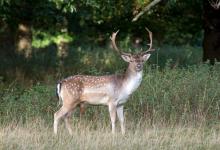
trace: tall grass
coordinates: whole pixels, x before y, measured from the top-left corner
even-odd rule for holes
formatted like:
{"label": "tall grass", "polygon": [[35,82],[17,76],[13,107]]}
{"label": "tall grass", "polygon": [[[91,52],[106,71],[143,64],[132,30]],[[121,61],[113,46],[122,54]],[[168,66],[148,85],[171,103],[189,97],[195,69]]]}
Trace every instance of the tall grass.
{"label": "tall grass", "polygon": [[[220,71],[218,67],[210,69],[210,67],[206,65],[201,65],[199,66],[194,66],[183,69],[178,68],[174,69],[167,67],[161,71],[156,68],[152,68],[151,66],[146,67],[142,83],[138,90],[130,97],[128,102],[125,106],[125,113],[128,120],[140,121],[140,119],[147,120],[152,124],[159,121],[164,123],[179,124],[203,122],[206,123],[214,123],[219,120],[220,112],[220,77],[219,75]],[[0,108],[1,120],[4,121],[16,119],[17,120],[21,119],[25,121],[28,118],[32,118],[39,117],[51,120],[54,112],[58,109],[57,105],[58,101],[55,95],[55,84],[46,84],[41,83],[27,88],[23,88],[18,85],[13,85],[2,90],[2,95]],[[106,118],[103,122],[109,121],[107,109],[103,106],[88,106],[85,116],[86,120],[100,120],[100,118]],[[76,119],[79,115],[77,110],[75,114]]]}
{"label": "tall grass", "polygon": [[[211,72],[209,67],[205,65],[195,66],[189,67],[185,69],[171,69],[167,68],[162,71],[154,70],[149,68],[144,77],[144,81],[139,89],[132,97],[131,101],[129,101],[127,109],[131,109],[130,110],[135,118],[140,118],[140,116],[151,119],[151,121],[162,120],[168,123],[178,123],[204,121],[209,121],[218,120],[220,111],[220,93],[219,89],[220,87],[219,83],[220,79],[219,75],[219,69],[215,68]],[[139,117],[136,115],[139,114]]]}

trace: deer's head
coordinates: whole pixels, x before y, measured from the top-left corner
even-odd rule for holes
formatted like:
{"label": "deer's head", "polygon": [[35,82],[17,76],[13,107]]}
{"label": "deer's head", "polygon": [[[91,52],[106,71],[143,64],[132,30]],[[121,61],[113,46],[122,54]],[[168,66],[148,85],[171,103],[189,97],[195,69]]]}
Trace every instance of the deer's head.
{"label": "deer's head", "polygon": [[154,49],[152,49],[152,33],[147,27],[146,30],[147,30],[149,34],[150,42],[148,45],[149,45],[149,49],[145,51],[141,51],[141,52],[135,54],[122,52],[116,45],[115,41],[116,37],[116,36],[119,31],[113,33],[111,37],[110,38],[112,42],[113,48],[119,53],[123,60],[129,63],[129,67],[132,71],[139,72],[143,70],[144,61],[145,63],[149,58],[151,56],[150,52],[154,51]]}

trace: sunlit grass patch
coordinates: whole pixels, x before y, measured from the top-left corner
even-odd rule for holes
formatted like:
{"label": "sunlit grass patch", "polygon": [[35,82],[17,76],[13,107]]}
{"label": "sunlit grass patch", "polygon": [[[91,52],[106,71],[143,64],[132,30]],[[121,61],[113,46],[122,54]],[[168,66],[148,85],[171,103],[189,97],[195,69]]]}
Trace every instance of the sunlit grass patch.
{"label": "sunlit grass patch", "polygon": [[220,145],[219,141],[220,137],[219,127],[208,128],[202,125],[200,127],[186,126],[169,126],[165,127],[158,125],[150,126],[145,124],[135,126],[135,123],[128,123],[128,126],[134,126],[136,127],[131,129],[127,130],[125,137],[120,132],[112,135],[110,128],[107,126],[102,126],[102,123],[98,122],[92,122],[100,127],[95,129],[93,124],[80,124],[83,122],[78,122],[73,125],[74,132],[72,137],[69,135],[65,129],[64,131],[64,126],[61,126],[59,132],[58,136],[54,136],[52,130],[52,126],[47,124],[41,120],[36,120],[31,122],[27,122],[26,124],[21,124],[19,123],[15,125],[13,123],[5,125],[1,125],[0,132],[0,137],[2,140],[0,141],[1,149],[69,149],[144,149],[204,149],[216,149]]}

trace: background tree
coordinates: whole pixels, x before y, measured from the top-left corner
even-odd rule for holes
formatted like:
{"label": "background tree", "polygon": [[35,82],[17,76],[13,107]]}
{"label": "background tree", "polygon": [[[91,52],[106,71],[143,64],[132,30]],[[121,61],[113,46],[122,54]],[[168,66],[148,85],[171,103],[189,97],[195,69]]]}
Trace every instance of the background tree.
{"label": "background tree", "polygon": [[[28,74],[33,74],[38,70],[57,72],[57,68],[61,68],[62,64],[66,62],[65,66],[72,63],[71,55],[77,56],[76,62],[82,61],[82,55],[73,47],[86,45],[93,49],[93,47],[100,46],[104,47],[108,46],[109,36],[114,31],[120,29],[121,37],[127,43],[131,43],[137,39],[142,39],[140,44],[145,44],[143,39],[147,37],[142,32],[147,25],[154,34],[155,41],[160,45],[170,44],[174,46],[179,45],[189,45],[200,46],[202,39],[202,22],[201,18],[202,10],[202,1],[198,0],[190,1],[192,0],[162,0],[139,18],[135,23],[131,20],[154,0],[128,0],[108,1],[104,0],[100,1],[94,0],[72,0],[68,1],[58,0],[18,0],[14,1],[10,0],[1,0],[0,15],[0,23],[1,27],[0,34],[0,45],[2,49],[0,52],[1,69],[1,76],[7,76],[19,70],[23,73]],[[85,48],[85,54],[90,48]]]}
{"label": "background tree", "polygon": [[203,47],[203,61],[211,60],[210,61],[210,62],[213,66],[215,62],[215,58],[218,61],[220,61],[220,11],[219,7],[220,5],[220,1],[218,0],[203,0],[203,5],[204,9],[203,20],[204,36]]}

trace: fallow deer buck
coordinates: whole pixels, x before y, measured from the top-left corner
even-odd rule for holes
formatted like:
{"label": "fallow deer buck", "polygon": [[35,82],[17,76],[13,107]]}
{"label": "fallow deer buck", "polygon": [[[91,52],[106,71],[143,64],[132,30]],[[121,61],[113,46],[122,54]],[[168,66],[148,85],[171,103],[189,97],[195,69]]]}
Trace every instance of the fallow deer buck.
{"label": "fallow deer buck", "polygon": [[116,45],[115,40],[118,31],[112,34],[111,38],[113,48],[120,54],[123,60],[129,63],[128,67],[125,73],[118,75],[95,76],[79,75],[71,76],[67,78],[60,81],[57,85],[57,94],[59,99],[62,103],[62,107],[54,114],[54,133],[57,134],[57,129],[59,121],[62,117],[65,120],[66,127],[72,136],[72,130],[69,122],[73,111],[77,105],[82,105],[86,103],[98,105],[97,104],[107,105],[109,110],[112,128],[112,133],[115,133],[115,129],[116,113],[120,122],[122,135],[125,131],[123,108],[124,104],[127,102],[128,98],[139,86],[141,82],[143,74],[143,67],[144,63],[148,60],[151,54],[148,52],[155,51],[152,48],[152,32],[146,28],[149,34],[150,41],[148,50],[140,52],[136,54],[121,52]]}

